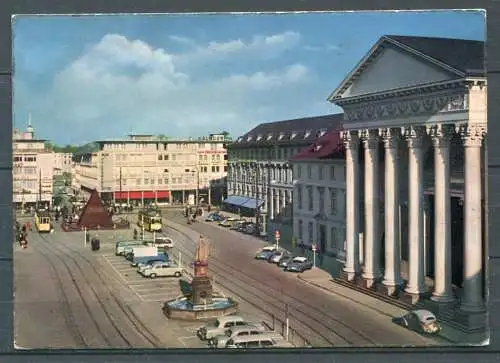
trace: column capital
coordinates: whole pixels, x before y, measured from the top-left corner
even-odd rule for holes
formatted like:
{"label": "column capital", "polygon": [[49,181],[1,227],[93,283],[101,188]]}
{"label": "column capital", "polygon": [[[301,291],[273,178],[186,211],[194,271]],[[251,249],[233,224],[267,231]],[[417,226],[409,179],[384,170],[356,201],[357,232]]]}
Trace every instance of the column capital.
{"label": "column capital", "polygon": [[427,125],[426,128],[427,134],[432,138],[433,146],[436,147],[448,147],[451,138],[453,134],[453,129],[452,125],[440,124],[436,124],[434,125]]}
{"label": "column capital", "polygon": [[359,136],[357,131],[348,130],[346,131],[341,131],[341,135],[344,145],[346,149],[357,149],[359,145]]}
{"label": "column capital", "polygon": [[375,149],[378,145],[379,140],[378,130],[374,129],[364,129],[360,131],[360,137],[362,141],[365,148],[368,149]]}
{"label": "column capital", "polygon": [[405,139],[408,143],[408,147],[411,148],[420,148],[422,145],[423,137],[425,134],[425,128],[421,126],[406,126],[408,127],[403,127],[402,126],[401,131]]}
{"label": "column capital", "polygon": [[392,149],[397,147],[401,138],[401,130],[396,128],[380,128],[378,131],[379,136],[382,140],[386,149]]}
{"label": "column capital", "polygon": [[482,124],[460,124],[455,126],[456,132],[459,133],[462,138],[465,147],[481,147],[484,139],[486,135],[486,126]]}

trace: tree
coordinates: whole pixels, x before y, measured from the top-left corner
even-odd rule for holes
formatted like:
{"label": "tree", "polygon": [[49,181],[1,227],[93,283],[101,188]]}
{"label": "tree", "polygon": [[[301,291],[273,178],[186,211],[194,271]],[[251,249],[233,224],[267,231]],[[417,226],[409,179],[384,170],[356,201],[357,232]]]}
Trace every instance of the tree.
{"label": "tree", "polygon": [[160,134],[156,137],[160,140],[168,140],[169,138],[169,137],[163,134]]}

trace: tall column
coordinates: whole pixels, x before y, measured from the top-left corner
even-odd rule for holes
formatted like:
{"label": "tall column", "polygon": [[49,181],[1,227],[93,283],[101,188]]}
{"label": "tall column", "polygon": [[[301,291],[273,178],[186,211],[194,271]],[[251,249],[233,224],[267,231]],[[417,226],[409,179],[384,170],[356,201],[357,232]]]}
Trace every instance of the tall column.
{"label": "tall column", "polygon": [[281,204],[281,192],[279,189],[275,189],[276,196],[275,211],[275,215],[277,218],[280,214]]}
{"label": "tall column", "polygon": [[359,140],[357,131],[343,131],[342,136],[346,152],[346,201],[347,205],[346,228],[346,259],[343,271],[347,280],[352,281],[358,275],[360,270],[359,253],[359,163]]}
{"label": "tall column", "polygon": [[268,205],[267,211],[268,210],[269,219],[272,220],[274,219],[274,189],[273,189],[269,187],[268,190],[269,190],[268,195],[269,193]]}
{"label": "tall column", "polygon": [[399,182],[399,168],[398,147],[400,140],[400,130],[388,128],[379,129],[379,134],[382,138],[384,144],[385,162],[385,227],[385,264],[383,284],[387,293],[391,295],[395,293],[397,289],[403,282],[401,278],[400,267],[401,263],[400,256],[399,211],[399,197],[400,193]]}
{"label": "tall column", "polygon": [[288,191],[284,190],[282,193],[282,213],[284,217],[288,217],[287,212],[287,207]]}
{"label": "tall column", "polygon": [[409,211],[409,260],[408,283],[405,291],[412,296],[416,297],[425,291],[424,278],[424,262],[423,258],[424,252],[424,246],[423,235],[424,227],[423,223],[424,219],[423,210],[423,169],[422,144],[423,136],[425,131],[423,127],[417,126],[411,126],[404,128],[405,137],[408,143],[409,153],[409,201],[408,205]]}
{"label": "tall column", "polygon": [[365,231],[364,235],[365,245],[365,252],[363,278],[366,280],[366,287],[372,287],[375,281],[381,277],[380,266],[380,238],[379,227],[380,213],[379,190],[379,179],[378,168],[379,170],[378,146],[379,140],[377,130],[362,130],[361,137],[364,148],[364,158],[365,178],[364,185],[365,223]]}
{"label": "tall column", "polygon": [[452,286],[452,267],[451,254],[452,247],[451,240],[451,200],[449,187],[450,179],[450,138],[452,134],[452,128],[448,125],[432,125],[427,128],[427,132],[432,139],[434,151],[434,256],[434,290],[431,299],[437,302],[447,303],[453,301]]}
{"label": "tall column", "polygon": [[461,306],[461,310],[469,312],[480,312],[484,310],[483,289],[483,273],[482,269],[483,261],[482,234],[482,192],[481,163],[481,150],[482,142],[486,132],[486,127],[483,125],[461,125],[458,129],[464,141],[465,153],[464,199],[464,267],[463,296]]}

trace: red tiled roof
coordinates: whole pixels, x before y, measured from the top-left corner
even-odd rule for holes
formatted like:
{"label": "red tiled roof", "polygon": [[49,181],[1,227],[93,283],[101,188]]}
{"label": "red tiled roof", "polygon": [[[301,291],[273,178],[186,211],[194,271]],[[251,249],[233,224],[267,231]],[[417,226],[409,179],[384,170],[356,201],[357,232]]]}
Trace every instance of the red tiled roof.
{"label": "red tiled roof", "polygon": [[325,159],[329,158],[336,159],[340,159],[344,158],[344,149],[341,136],[341,128],[336,128],[317,139],[316,142],[300,151],[292,157],[291,161],[298,160]]}

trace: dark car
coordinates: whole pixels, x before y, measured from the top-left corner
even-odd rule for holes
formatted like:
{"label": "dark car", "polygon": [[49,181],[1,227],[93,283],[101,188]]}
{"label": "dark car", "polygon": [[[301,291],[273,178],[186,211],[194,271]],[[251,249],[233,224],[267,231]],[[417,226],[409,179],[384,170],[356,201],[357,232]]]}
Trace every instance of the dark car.
{"label": "dark car", "polygon": [[217,213],[210,213],[205,220],[205,221],[212,222],[216,221],[216,222],[224,220],[224,217],[221,215]]}
{"label": "dark car", "polygon": [[408,329],[419,333],[428,334],[436,334],[440,332],[441,328],[437,321],[436,316],[431,312],[427,310],[420,309],[418,310],[410,311],[405,315],[399,318],[393,319],[395,323],[399,324]]}
{"label": "dark car", "polygon": [[305,257],[295,257],[293,260],[288,263],[285,269],[286,271],[295,272],[299,272],[301,273],[305,271],[305,270],[312,269],[313,265],[313,263]]}

